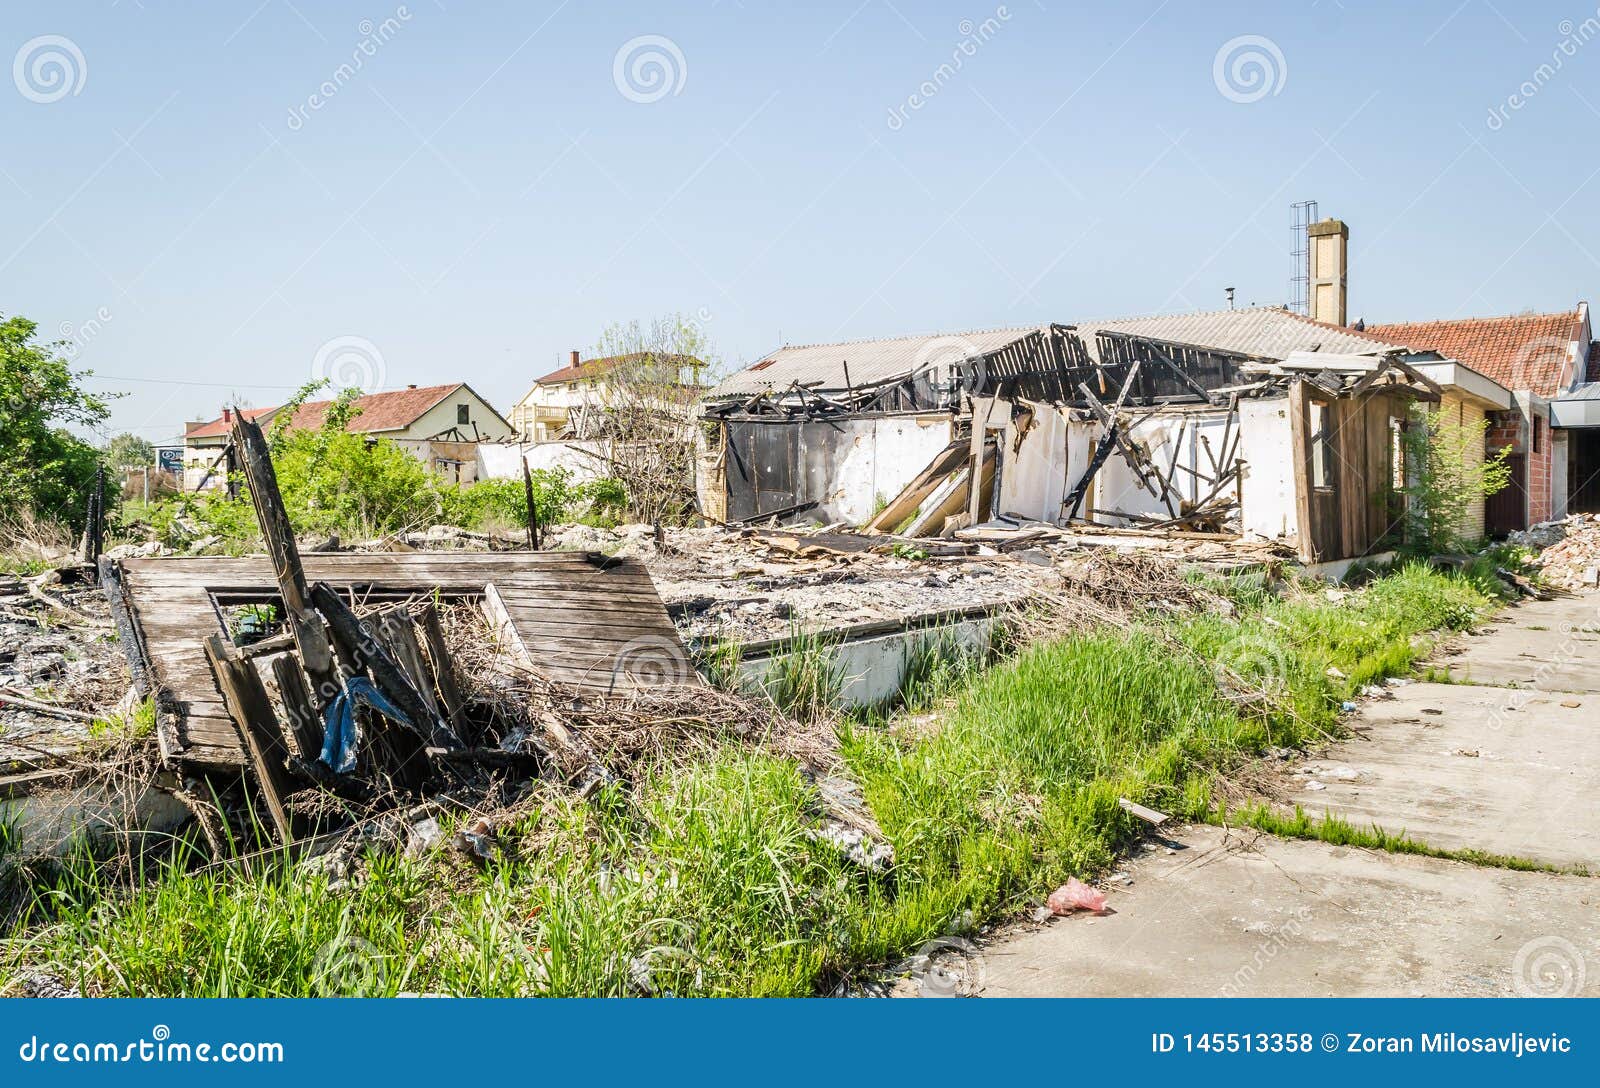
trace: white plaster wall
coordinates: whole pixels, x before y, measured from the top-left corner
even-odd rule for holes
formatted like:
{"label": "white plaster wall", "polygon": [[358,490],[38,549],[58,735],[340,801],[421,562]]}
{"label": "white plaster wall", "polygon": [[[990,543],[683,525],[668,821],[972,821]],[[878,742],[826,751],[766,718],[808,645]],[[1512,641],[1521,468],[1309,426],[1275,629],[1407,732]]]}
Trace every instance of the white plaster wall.
{"label": "white plaster wall", "polygon": [[1241,525],[1244,534],[1291,541],[1297,539],[1297,528],[1292,429],[1286,397],[1248,399],[1239,401],[1240,459],[1247,461],[1242,492]]}
{"label": "white plaster wall", "polygon": [[529,469],[564,469],[571,473],[573,483],[579,483],[604,476],[603,462],[589,453],[598,449],[598,442],[548,442],[520,446],[514,443],[481,443],[477,448],[477,479],[521,479],[521,460],[525,456]]}
{"label": "white plaster wall", "polygon": [[[465,439],[472,440],[475,433],[482,441],[495,441],[514,437],[514,433],[507,423],[500,418],[493,408],[480,398],[468,386],[456,390],[416,420],[403,431],[387,433],[381,436],[404,440],[424,440],[456,428]],[[469,423],[458,424],[458,406],[465,404],[468,409]],[[359,416],[355,422],[355,428],[359,431]]]}
{"label": "white plaster wall", "polygon": [[[1175,490],[1188,502],[1196,502],[1210,494],[1213,485],[1197,480],[1193,470],[1214,478],[1215,474],[1200,438],[1203,434],[1209,442],[1212,455],[1220,459],[1224,455],[1223,440],[1228,418],[1226,410],[1205,413],[1165,414],[1148,418],[1135,426],[1129,437],[1148,446],[1151,458],[1164,472],[1173,461],[1174,445],[1178,446],[1176,464],[1192,470],[1187,472],[1180,468],[1173,469]],[[1096,476],[1095,508],[1112,509],[1164,519],[1172,516],[1165,503],[1141,486],[1131,467],[1118,453],[1114,452]],[[1125,519],[1106,516],[1095,519],[1110,525],[1129,525]],[[1221,497],[1234,497],[1237,488],[1231,483],[1218,492]]]}
{"label": "white plaster wall", "polygon": [[1548,432],[1552,438],[1552,460],[1550,477],[1552,492],[1552,519],[1562,519],[1568,515],[1569,488],[1569,436],[1567,432],[1553,429]]}
{"label": "white plaster wall", "polygon": [[[901,631],[845,642],[833,649],[833,658],[839,669],[842,681],[838,707],[845,709],[886,705],[897,696],[911,658],[921,644],[927,643],[965,655],[977,656],[988,652],[995,620],[986,616],[918,630]],[[739,666],[741,685],[752,692],[768,687],[775,663],[772,656],[743,658]]]}
{"label": "white plaster wall", "polygon": [[839,424],[856,432],[833,468],[827,487],[827,497],[817,509],[817,515],[828,521],[844,521],[856,526],[872,519],[878,497],[893,499],[952,439],[952,423],[947,416],[922,417],[848,420]]}
{"label": "white plaster wall", "polygon": [[[1055,522],[1061,515],[1061,502],[1070,485],[1067,478],[1070,464],[1085,465],[1087,454],[1081,454],[1072,462],[1069,444],[1070,424],[1062,412],[1048,405],[1034,404],[1034,424],[1022,437],[1020,448],[1013,452],[1014,435],[1008,433],[1002,460],[1000,511],[1005,514],[1016,513],[1042,521]],[[1079,446],[1087,446],[1087,437],[1079,434]]]}

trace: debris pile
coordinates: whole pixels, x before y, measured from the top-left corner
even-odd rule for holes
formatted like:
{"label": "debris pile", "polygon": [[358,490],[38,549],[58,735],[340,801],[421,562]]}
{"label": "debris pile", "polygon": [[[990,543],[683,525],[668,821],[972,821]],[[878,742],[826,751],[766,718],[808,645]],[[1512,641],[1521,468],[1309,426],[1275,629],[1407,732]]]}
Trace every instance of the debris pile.
{"label": "debris pile", "polygon": [[1533,561],[1540,569],[1545,583],[1558,588],[1575,591],[1596,588],[1600,583],[1600,514],[1573,514],[1563,520],[1539,523],[1526,530],[1512,533],[1507,537],[1509,543],[1538,549],[1539,553]]}
{"label": "debris pile", "polygon": [[127,667],[111,636],[103,596],[79,568],[68,567],[27,578],[0,575],[0,773],[39,771],[73,752],[90,736],[90,724],[119,708],[130,683]]}

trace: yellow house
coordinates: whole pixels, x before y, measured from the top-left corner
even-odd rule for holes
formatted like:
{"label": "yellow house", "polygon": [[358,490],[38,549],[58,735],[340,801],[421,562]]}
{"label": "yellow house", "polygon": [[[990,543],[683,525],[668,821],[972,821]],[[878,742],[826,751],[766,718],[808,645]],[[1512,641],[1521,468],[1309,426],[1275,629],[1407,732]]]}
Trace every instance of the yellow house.
{"label": "yellow house", "polygon": [[[1482,427],[1489,414],[1513,409],[1514,399],[1511,391],[1488,377],[1455,360],[1411,361],[1412,367],[1441,386],[1441,400],[1430,409],[1458,426]],[[1468,504],[1462,513],[1457,529],[1466,540],[1482,539],[1486,534],[1485,501]],[[1471,445],[1462,456],[1474,466],[1484,463],[1488,442]]]}
{"label": "yellow house", "polygon": [[[350,432],[389,439],[451,481],[470,483],[475,473],[476,446],[480,442],[504,441],[516,437],[512,426],[465,382],[426,387],[408,386],[404,389],[365,395],[354,401],[358,413],[347,426]],[[222,466],[213,467],[229,442],[233,410],[227,409],[215,420],[187,424],[184,439],[185,490],[193,490],[202,484],[220,487],[226,478]],[[316,429],[322,425],[331,399],[301,404],[289,426],[294,429]],[[244,415],[264,428],[271,428],[282,407],[243,410]]]}

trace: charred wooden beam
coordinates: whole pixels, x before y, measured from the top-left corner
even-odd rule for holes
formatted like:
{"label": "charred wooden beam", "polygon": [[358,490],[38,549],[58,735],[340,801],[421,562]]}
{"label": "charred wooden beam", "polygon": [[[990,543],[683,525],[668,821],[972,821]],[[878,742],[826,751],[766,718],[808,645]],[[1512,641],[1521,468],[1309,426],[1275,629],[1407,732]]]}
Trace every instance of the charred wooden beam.
{"label": "charred wooden beam", "polygon": [[330,633],[358,670],[370,671],[376,688],[410,719],[411,730],[427,747],[460,748],[463,744],[446,723],[433,711],[371,628],[359,618],[334,589],[325,583],[319,582],[310,587],[309,599],[327,621]]}
{"label": "charred wooden beam", "polygon": [[234,656],[220,635],[211,635],[205,641],[205,651],[224,703],[236,727],[280,842],[286,844],[294,840],[294,830],[284,799],[294,788],[286,767],[290,754],[265,689],[253,664]]}
{"label": "charred wooden beam", "polygon": [[255,510],[301,661],[311,681],[313,699],[320,710],[341,686],[326,628],[312,607],[294,533],[278,487],[268,446],[259,426],[234,409],[233,444],[238,448]]}

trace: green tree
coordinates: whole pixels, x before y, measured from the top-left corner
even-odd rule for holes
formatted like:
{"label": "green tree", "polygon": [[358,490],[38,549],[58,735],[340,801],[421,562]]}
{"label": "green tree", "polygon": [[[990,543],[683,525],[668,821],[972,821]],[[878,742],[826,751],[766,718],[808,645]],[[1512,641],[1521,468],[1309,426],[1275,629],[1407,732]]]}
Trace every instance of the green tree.
{"label": "green tree", "polygon": [[1434,553],[1460,551],[1469,543],[1462,530],[1466,512],[1510,483],[1509,446],[1494,452],[1485,452],[1488,422],[1461,423],[1435,410],[1413,420],[1405,432],[1408,468],[1406,492],[1410,527],[1408,542],[1413,548]]}
{"label": "green tree", "polygon": [[67,524],[76,531],[82,527],[86,499],[102,460],[101,452],[66,429],[70,426],[93,427],[102,424],[109,414],[108,399],[89,392],[81,384],[90,372],[74,373],[61,353],[64,343],[39,343],[35,337],[38,324],[25,318],[0,314],[0,491],[7,503],[42,518]]}
{"label": "green tree", "polygon": [[155,464],[155,450],[150,442],[130,432],[123,432],[113,437],[107,446],[106,457],[109,466],[115,469],[140,468]]}

